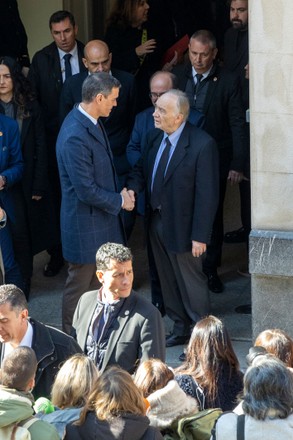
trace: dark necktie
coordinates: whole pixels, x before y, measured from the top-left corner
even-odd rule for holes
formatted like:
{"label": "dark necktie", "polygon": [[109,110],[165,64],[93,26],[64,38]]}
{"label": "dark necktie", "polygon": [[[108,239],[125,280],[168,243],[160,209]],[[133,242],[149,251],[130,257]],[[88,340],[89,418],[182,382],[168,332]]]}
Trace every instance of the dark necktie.
{"label": "dark necktie", "polygon": [[197,82],[195,86],[195,98],[196,100],[196,96],[199,90],[200,86],[201,78],[202,80],[203,76],[202,74],[196,74]]}
{"label": "dark necktie", "polygon": [[68,54],[65,54],[63,58],[64,58],[65,66],[65,80],[72,76],[72,70],[70,60],[72,56],[69,52]]}
{"label": "dark necktie", "polygon": [[165,143],[165,147],[162,153],[154,178],[153,185],[150,202],[153,210],[158,209],[161,205],[161,195],[166,167],[168,163],[171,145],[171,143],[168,137],[167,136]]}

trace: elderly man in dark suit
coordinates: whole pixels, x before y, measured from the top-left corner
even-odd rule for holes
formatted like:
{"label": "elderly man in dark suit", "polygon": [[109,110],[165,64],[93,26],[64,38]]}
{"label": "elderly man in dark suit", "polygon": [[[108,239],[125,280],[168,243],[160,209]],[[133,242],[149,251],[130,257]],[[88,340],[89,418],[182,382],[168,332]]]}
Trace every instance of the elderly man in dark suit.
{"label": "elderly man in dark suit", "polygon": [[[136,96],[135,79],[133,75],[127,72],[117,69],[111,69],[112,56],[106,43],[100,40],[92,40],[85,45],[83,62],[87,70],[71,77],[66,81],[62,89],[60,104],[60,118],[62,122],[69,111],[73,108],[74,104],[81,102],[81,93],[83,81],[90,74],[98,72],[103,72],[111,74],[120,81],[121,87],[116,107],[112,111],[108,118],[101,118],[107,134],[113,155],[113,159],[119,182],[120,188],[123,188],[130,166],[126,157],[126,147],[130,136],[134,121],[136,106]],[[134,213],[124,213],[124,219],[126,234],[130,235],[134,222]]]}
{"label": "elderly man in dark suit", "polygon": [[163,321],[159,312],[151,303],[132,290],[133,279],[132,256],[130,249],[120,244],[114,243],[105,243],[98,250],[96,256],[97,276],[102,286],[100,290],[89,291],[82,296],[75,311],[73,322],[73,327],[76,333],[78,342],[85,352],[97,365],[101,372],[109,365],[117,364],[128,372],[133,373],[139,362],[152,358],[158,358],[165,361],[165,337]]}
{"label": "elderly man in dark suit", "polygon": [[209,241],[214,217],[218,201],[218,155],[215,142],[208,134],[188,122],[189,105],[187,96],[181,90],[170,90],[161,96],[156,102],[154,116],[156,130],[149,133],[143,155],[130,174],[127,184],[131,195],[139,192],[145,187],[146,191],[150,239],[160,279],[165,307],[167,315],[174,321],[173,333],[166,340],[166,347],[183,344],[190,338],[190,326],[209,313],[209,295],[206,278],[202,270],[202,257],[206,250],[206,246]]}
{"label": "elderly man in dark suit", "polygon": [[[60,96],[63,84],[66,78],[81,71],[86,70],[82,60],[84,45],[76,39],[78,29],[73,16],[70,12],[64,10],[53,13],[49,20],[50,31],[54,40],[51,44],[45,47],[36,53],[33,58],[29,73],[29,78],[36,92],[37,98],[41,106],[44,115],[46,139],[48,148],[48,165],[50,186],[54,197],[55,219],[59,231],[61,194],[60,189],[60,184],[55,150],[57,138],[60,126],[59,121],[59,106]],[[61,243],[60,245],[47,250],[51,257],[49,262],[44,268],[44,275],[49,277],[57,274],[60,270],[64,263],[62,254]]]}
{"label": "elderly man in dark suit", "polygon": [[62,245],[64,257],[69,263],[68,273],[63,300],[63,330],[70,334],[72,318],[76,305],[81,295],[92,287],[96,287],[97,281],[95,274],[95,257],[96,249],[102,244],[110,240],[119,243],[125,243],[124,231],[121,216],[122,208],[131,211],[135,205],[124,188],[119,194],[117,178],[113,162],[113,158],[108,139],[103,126],[100,121],[99,117],[108,117],[113,107],[117,105],[117,99],[119,94],[120,82],[109,74],[103,72],[90,75],[84,82],[82,88],[82,102],[68,114],[62,125],[57,141],[56,149],[62,192],[61,217],[61,231]]}
{"label": "elderly man in dark suit", "polygon": [[205,117],[203,128],[217,143],[219,154],[220,191],[218,208],[215,219],[211,242],[207,249],[207,253],[204,263],[204,271],[207,276],[210,290],[216,293],[222,292],[224,287],[217,273],[217,267],[220,266],[223,238],[223,208],[227,179],[233,184],[239,184],[244,176],[244,169],[248,146],[247,132],[245,126],[245,114],[242,103],[238,77],[220,67],[216,61],[217,51],[215,38],[212,33],[203,29],[192,34],[189,45],[189,60],[187,64],[174,69],[179,81],[179,88],[188,94],[191,107],[201,111]]}

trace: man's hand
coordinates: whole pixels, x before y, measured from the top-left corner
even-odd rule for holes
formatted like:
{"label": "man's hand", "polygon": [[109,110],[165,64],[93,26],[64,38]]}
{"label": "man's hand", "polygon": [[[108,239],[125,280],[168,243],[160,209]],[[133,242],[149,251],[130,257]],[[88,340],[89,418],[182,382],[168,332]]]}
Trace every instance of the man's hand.
{"label": "man's hand", "polygon": [[131,191],[127,191],[126,187],[125,189],[124,187],[120,194],[122,195],[123,201],[122,208],[128,211],[132,211],[134,207],[135,203],[135,201],[134,192],[130,190]]}
{"label": "man's hand", "polygon": [[205,243],[198,242],[196,241],[192,241],[192,255],[195,257],[199,257],[205,252],[207,247]]}
{"label": "man's hand", "polygon": [[135,51],[138,57],[145,55],[145,54],[154,52],[154,51],[156,47],[156,41],[155,39],[152,39],[148,40],[140,46],[136,47]]}
{"label": "man's hand", "polygon": [[243,172],[239,172],[234,170],[230,170],[228,176],[227,180],[230,180],[231,184],[231,185],[238,184],[244,179],[244,176]]}

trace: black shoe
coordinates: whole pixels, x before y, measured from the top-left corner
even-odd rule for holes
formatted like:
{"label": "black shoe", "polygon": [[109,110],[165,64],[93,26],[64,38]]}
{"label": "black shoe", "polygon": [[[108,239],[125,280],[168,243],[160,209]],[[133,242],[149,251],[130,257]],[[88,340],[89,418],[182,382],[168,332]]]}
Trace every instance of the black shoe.
{"label": "black shoe", "polygon": [[190,337],[191,336],[180,336],[172,334],[166,337],[166,347],[171,347],[179,345],[183,345],[187,343],[189,341]]}
{"label": "black shoe", "polygon": [[64,265],[64,260],[62,259],[61,261],[60,259],[56,260],[51,258],[48,264],[45,265],[43,271],[43,275],[47,277],[53,277],[57,275],[60,271]]}
{"label": "black shoe", "polygon": [[181,354],[180,355],[178,359],[182,362],[185,362],[186,360],[186,354],[184,352]]}
{"label": "black shoe", "polygon": [[249,232],[245,229],[242,227],[239,229],[228,232],[224,235],[224,242],[227,243],[239,243],[246,242],[248,238],[249,234]]}
{"label": "black shoe", "polygon": [[208,279],[208,286],[209,290],[215,293],[219,293],[223,292],[224,288],[224,286],[222,282],[218,276],[217,273],[213,272],[215,273],[206,273],[206,275]]}

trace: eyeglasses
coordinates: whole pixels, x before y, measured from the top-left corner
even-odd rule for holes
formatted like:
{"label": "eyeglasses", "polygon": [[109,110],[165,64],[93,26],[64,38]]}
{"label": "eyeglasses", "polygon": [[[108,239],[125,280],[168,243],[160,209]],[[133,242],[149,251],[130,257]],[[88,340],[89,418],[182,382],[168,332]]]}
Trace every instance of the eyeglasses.
{"label": "eyeglasses", "polygon": [[162,96],[162,95],[166,93],[166,92],[159,93],[151,92],[150,91],[149,96],[152,100],[152,98],[157,98],[157,99]]}

